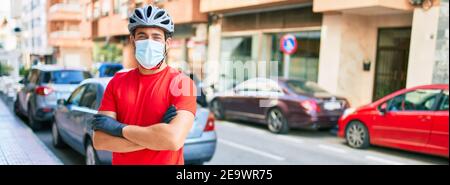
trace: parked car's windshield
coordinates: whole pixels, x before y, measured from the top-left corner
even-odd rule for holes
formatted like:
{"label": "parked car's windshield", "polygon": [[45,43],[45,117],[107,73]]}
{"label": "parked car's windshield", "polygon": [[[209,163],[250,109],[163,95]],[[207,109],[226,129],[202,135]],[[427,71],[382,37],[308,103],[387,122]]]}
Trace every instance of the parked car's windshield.
{"label": "parked car's windshield", "polygon": [[73,70],[62,70],[60,71],[56,71],[48,72],[44,73],[42,83],[64,84],[78,84],[84,80],[88,78],[91,78],[91,76],[88,72]]}
{"label": "parked car's windshield", "polygon": [[310,81],[291,80],[290,80],[286,82],[287,86],[296,93],[301,94],[307,94],[324,93],[328,93],[328,92],[324,90],[315,83]]}

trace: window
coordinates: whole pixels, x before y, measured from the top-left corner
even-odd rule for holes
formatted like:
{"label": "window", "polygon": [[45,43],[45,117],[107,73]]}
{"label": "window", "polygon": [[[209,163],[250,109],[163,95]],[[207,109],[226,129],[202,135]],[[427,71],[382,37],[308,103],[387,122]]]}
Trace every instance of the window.
{"label": "window", "polygon": [[395,97],[391,100],[389,101],[388,106],[388,110],[391,111],[432,111],[437,99],[438,98],[441,91],[440,90],[420,89],[418,90],[412,91]]}
{"label": "window", "polygon": [[93,7],[92,3],[88,3],[85,7],[84,10],[85,8],[85,12],[84,16],[85,14],[85,19],[87,20],[91,20],[93,18],[92,5]]}
{"label": "window", "polygon": [[438,110],[443,111],[449,111],[449,91],[447,90],[443,92],[442,95],[441,103],[440,104]]}
{"label": "window", "polygon": [[248,62],[256,61],[253,56],[257,54],[253,50],[253,36],[246,36],[244,37],[226,37],[222,39],[221,46],[221,73],[220,75],[222,79],[220,79],[221,83],[223,89],[227,89],[252,77],[256,76],[255,74],[251,74],[252,64]]}
{"label": "window", "polygon": [[43,75],[42,83],[46,83],[63,84],[78,84],[82,81],[92,76],[88,73],[83,71],[67,70],[61,70],[63,71],[58,71],[48,72]]}
{"label": "window", "polygon": [[243,62],[248,61],[252,59],[252,37],[232,37],[230,38],[226,38],[222,39],[222,46],[221,55],[222,61],[241,61]]}
{"label": "window", "polygon": [[128,1],[126,0],[114,0],[114,14],[127,14],[128,12]]}
{"label": "window", "polygon": [[269,79],[259,78],[258,80],[257,78],[256,87],[257,91],[262,92],[281,92],[281,88],[279,87],[278,83],[274,81]]}
{"label": "window", "polygon": [[87,85],[82,85],[84,86],[81,86],[74,91],[71,95],[68,101],[68,103],[72,105],[79,106],[81,98],[85,90],[86,86]]}
{"label": "window", "polygon": [[[286,73],[289,73],[289,78],[299,79],[316,82],[318,81],[319,56],[320,52],[320,31],[311,31],[305,32],[290,33],[296,37],[298,44],[298,48],[296,53],[292,54],[291,57],[289,69]],[[278,64],[279,75],[283,76],[285,72],[284,69],[284,54],[280,50],[280,40],[286,33],[272,34],[272,48],[271,61],[277,61],[279,65]]]}
{"label": "window", "polygon": [[100,13],[101,9],[99,0],[96,0],[94,3],[94,5],[93,18],[96,19],[100,17]]}
{"label": "window", "polygon": [[281,92],[281,89],[276,82],[270,79],[259,78],[255,78],[244,82],[238,85],[236,88],[237,91],[245,91],[264,92]]}
{"label": "window", "polygon": [[81,107],[84,107],[92,109],[96,109],[97,107],[96,98],[97,100],[97,85],[93,84],[88,84],[90,85],[87,85],[86,89],[81,99],[80,104]]}
{"label": "window", "polygon": [[101,11],[101,15],[104,16],[108,16],[109,14],[109,10],[110,12],[111,5],[109,0],[105,0],[103,1],[102,2]]}
{"label": "window", "polygon": [[301,94],[309,94],[322,93],[326,93],[328,92],[324,90],[315,83],[310,81],[288,80],[286,83],[289,88],[295,92]]}

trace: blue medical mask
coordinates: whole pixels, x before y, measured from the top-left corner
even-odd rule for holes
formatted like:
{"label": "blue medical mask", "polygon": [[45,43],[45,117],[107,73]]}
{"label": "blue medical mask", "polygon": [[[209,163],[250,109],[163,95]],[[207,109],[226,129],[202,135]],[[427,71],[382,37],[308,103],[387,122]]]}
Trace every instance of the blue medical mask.
{"label": "blue medical mask", "polygon": [[143,67],[147,69],[152,69],[157,66],[160,62],[162,62],[165,57],[165,45],[162,43],[154,41],[150,39],[146,39],[148,40],[140,40],[135,42],[136,47],[135,56],[137,60],[140,64]]}

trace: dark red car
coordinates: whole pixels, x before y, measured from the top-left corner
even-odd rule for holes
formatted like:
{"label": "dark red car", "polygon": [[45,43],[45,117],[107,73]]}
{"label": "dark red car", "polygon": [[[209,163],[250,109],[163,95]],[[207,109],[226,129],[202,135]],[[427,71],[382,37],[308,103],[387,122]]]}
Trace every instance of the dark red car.
{"label": "dark red car", "polygon": [[349,146],[356,148],[366,148],[371,144],[436,155],[449,157],[449,85],[428,85],[398,91],[368,105],[352,110],[347,110],[344,115],[340,118],[339,123],[338,136],[345,137]]}
{"label": "dark red car", "polygon": [[327,129],[336,126],[338,119],[349,105],[346,99],[332,95],[321,88],[315,82],[297,80],[279,79],[275,80],[262,78],[254,78],[241,83],[231,90],[217,95],[211,100],[211,108],[217,119],[223,119],[228,118],[235,119],[246,120],[268,125],[270,131],[276,133],[287,133],[290,128],[302,128]]}

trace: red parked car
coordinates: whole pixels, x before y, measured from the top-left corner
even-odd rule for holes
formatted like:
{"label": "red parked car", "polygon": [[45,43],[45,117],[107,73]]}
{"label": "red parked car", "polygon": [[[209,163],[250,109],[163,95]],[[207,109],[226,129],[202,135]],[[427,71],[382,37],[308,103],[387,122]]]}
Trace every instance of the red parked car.
{"label": "red parked car", "polygon": [[432,85],[422,86],[401,90],[387,96],[375,102],[357,109],[348,109],[340,119],[338,125],[338,136],[345,138],[349,146],[356,148],[367,148],[370,144],[395,148],[411,151],[436,155],[449,158],[449,86],[444,84],[440,85]]}

